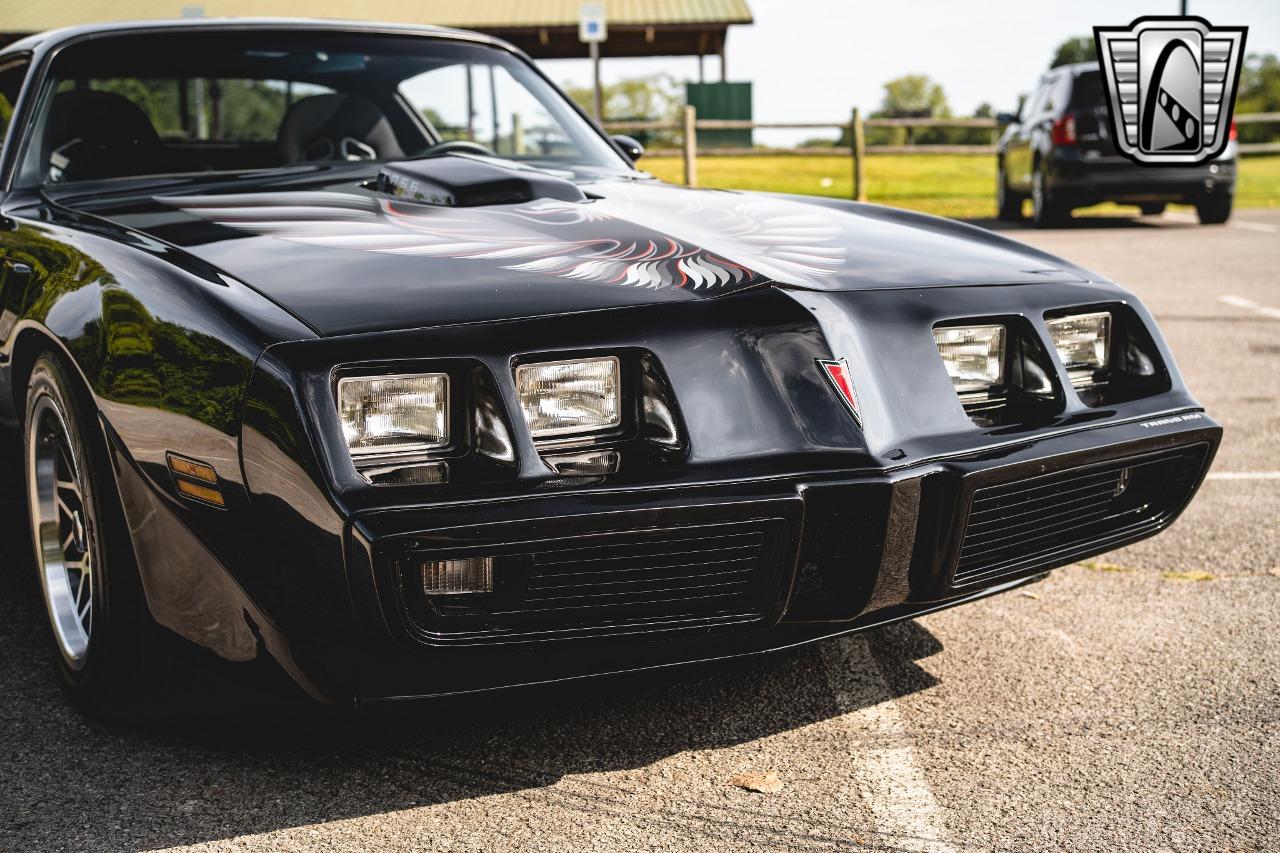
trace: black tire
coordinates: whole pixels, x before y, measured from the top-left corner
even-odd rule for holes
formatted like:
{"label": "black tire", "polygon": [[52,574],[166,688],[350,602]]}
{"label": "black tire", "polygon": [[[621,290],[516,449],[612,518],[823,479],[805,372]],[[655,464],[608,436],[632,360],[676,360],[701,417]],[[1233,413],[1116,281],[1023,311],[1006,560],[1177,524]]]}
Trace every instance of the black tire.
{"label": "black tire", "polygon": [[1195,204],[1200,224],[1222,224],[1228,221],[1231,215],[1233,206],[1233,195],[1227,194],[1206,196]]}
{"label": "black tire", "polygon": [[[76,385],[55,355],[46,351],[35,361],[28,384],[24,423],[24,472],[28,494],[28,511],[35,548],[35,563],[54,657],[65,693],[72,703],[87,713],[110,718],[126,717],[140,696],[149,655],[144,635],[148,626],[132,550],[112,481],[105,443],[96,429],[87,394],[79,395]],[[68,611],[66,594],[75,594]],[[77,619],[83,638],[74,630]]]}
{"label": "black tire", "polygon": [[1054,197],[1048,186],[1047,174],[1042,164],[1038,164],[1033,172],[1033,180],[1032,203],[1033,210],[1032,219],[1035,227],[1050,227],[1061,224],[1068,218],[1069,209],[1059,203]]}
{"label": "black tire", "polygon": [[1141,203],[1139,207],[1142,215],[1149,216],[1160,215],[1166,210],[1166,203],[1149,202],[1147,203]]}
{"label": "black tire", "polygon": [[1025,197],[1012,191],[1008,186],[1007,175],[1002,161],[998,164],[997,183],[997,218],[1002,221],[1014,222],[1023,220],[1022,209]]}

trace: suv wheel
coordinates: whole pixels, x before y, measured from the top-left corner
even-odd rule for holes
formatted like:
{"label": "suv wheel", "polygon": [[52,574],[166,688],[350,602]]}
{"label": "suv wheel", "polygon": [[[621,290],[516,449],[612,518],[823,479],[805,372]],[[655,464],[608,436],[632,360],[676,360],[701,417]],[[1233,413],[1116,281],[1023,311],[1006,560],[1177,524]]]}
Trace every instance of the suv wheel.
{"label": "suv wheel", "polygon": [[1033,172],[1032,186],[1033,223],[1038,227],[1045,227],[1060,224],[1066,217],[1068,211],[1053,199],[1047,185],[1047,179],[1044,168],[1041,163]]}
{"label": "suv wheel", "polygon": [[65,370],[51,353],[38,357],[28,383],[24,430],[24,466],[36,562],[57,664],[65,691],[72,702],[88,712],[112,716],[130,707],[143,660],[141,598],[118,503],[114,500],[110,485],[97,474],[105,464],[105,449],[92,431],[93,423]]}
{"label": "suv wheel", "polygon": [[1145,216],[1161,215],[1166,209],[1166,204],[1161,202],[1147,202],[1139,205],[1141,214]]}
{"label": "suv wheel", "polygon": [[1223,224],[1230,218],[1233,205],[1233,196],[1230,194],[1209,195],[1195,203],[1198,217],[1200,224]]}
{"label": "suv wheel", "polygon": [[1024,196],[1018,194],[1009,189],[1007,177],[1003,161],[998,164],[997,183],[997,218],[1002,221],[1020,221],[1022,217],[1022,208]]}

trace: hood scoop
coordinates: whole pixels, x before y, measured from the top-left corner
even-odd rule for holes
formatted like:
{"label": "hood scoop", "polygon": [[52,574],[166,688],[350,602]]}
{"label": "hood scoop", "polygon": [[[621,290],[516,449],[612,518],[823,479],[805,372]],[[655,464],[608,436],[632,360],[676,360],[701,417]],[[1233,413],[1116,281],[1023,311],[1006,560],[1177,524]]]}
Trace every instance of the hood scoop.
{"label": "hood scoop", "polygon": [[574,183],[539,170],[524,167],[519,164],[457,154],[449,154],[415,160],[387,163],[377,177],[376,189],[383,194],[401,200],[450,207],[471,207],[516,204],[542,199],[551,199],[573,202],[584,202],[588,199]]}

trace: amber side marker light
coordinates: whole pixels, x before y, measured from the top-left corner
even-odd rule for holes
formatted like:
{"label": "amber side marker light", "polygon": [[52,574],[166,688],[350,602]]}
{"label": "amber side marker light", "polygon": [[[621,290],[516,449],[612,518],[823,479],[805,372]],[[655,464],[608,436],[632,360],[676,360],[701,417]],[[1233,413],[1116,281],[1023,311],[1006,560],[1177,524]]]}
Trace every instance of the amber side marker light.
{"label": "amber side marker light", "polygon": [[166,458],[176,490],[185,497],[220,508],[225,506],[225,501],[220,489],[219,479],[214,468],[208,464],[169,453]]}

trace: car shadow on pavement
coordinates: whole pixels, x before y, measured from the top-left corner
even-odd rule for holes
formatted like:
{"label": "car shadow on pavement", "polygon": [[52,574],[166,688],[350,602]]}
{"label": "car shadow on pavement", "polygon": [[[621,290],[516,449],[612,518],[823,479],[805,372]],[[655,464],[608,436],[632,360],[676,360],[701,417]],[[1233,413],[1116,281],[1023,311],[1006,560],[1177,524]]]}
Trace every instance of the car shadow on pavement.
{"label": "car shadow on pavement", "polygon": [[962,219],[965,223],[994,231],[1042,231],[1046,232],[1078,230],[1137,229],[1148,229],[1174,227],[1182,227],[1195,228],[1200,227],[1191,222],[1163,219],[1159,217],[1121,216],[1076,216],[1047,228],[1038,228],[1028,219],[1015,222],[1001,220],[993,217]]}
{"label": "car shadow on pavement", "polygon": [[[410,705],[374,714],[333,717],[293,708],[222,716],[196,691],[185,697],[192,712],[160,725],[112,726],[86,718],[67,705],[56,683],[31,561],[25,513],[13,474],[0,464],[0,849],[138,850],[204,842],[550,786],[569,774],[642,769],[678,753],[746,744],[930,687],[936,681],[914,661],[941,651],[941,643],[917,622],[906,622],[863,635],[882,674],[860,695],[834,695],[824,669],[832,658],[814,646],[767,656]],[[578,785],[557,799],[557,806],[591,814],[623,806],[614,785]],[[831,840],[848,839],[857,829],[832,824]],[[707,817],[707,834],[724,832],[720,821]]]}

